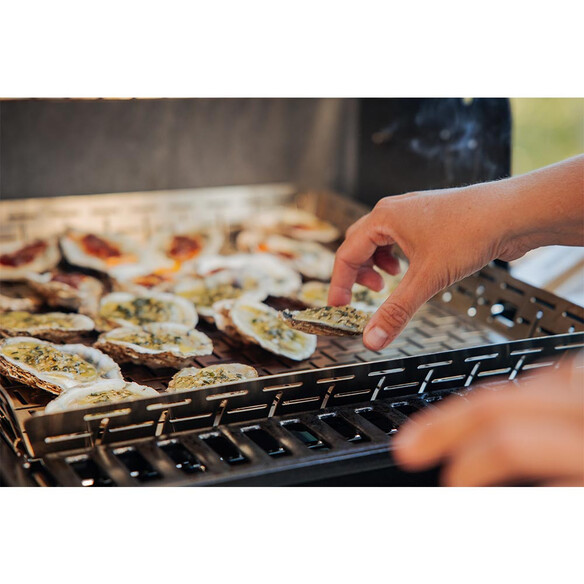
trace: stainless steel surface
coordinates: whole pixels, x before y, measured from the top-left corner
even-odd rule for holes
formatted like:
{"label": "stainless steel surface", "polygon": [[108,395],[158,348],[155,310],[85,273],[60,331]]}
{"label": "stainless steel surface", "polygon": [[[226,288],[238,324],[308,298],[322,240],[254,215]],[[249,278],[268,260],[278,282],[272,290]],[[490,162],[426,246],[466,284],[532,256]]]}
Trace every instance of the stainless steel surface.
{"label": "stainless steel surface", "polygon": [[[236,361],[256,366],[262,378],[244,384],[176,394],[163,394],[156,398],[44,416],[43,408],[51,398],[47,393],[3,379],[0,388],[0,410],[1,434],[14,452],[32,459],[53,453],[58,454],[149,439],[307,411],[321,411],[334,405],[377,400],[388,392],[392,397],[425,391],[427,387],[452,387],[460,383],[460,371],[452,380],[447,367],[439,373],[441,381],[428,377],[414,386],[399,364],[390,373],[386,362],[425,354],[434,361],[437,353],[532,337],[556,335],[584,330],[584,309],[512,278],[504,270],[488,266],[439,295],[421,309],[399,338],[382,352],[367,351],[359,338],[319,338],[316,353],[307,361],[295,362],[266,352],[256,346],[240,346],[210,326],[200,325],[214,340],[214,354],[197,360],[199,366]],[[293,185],[278,185],[103,195],[1,202],[0,210],[3,241],[58,234],[68,226],[99,231],[120,231],[145,240],[160,227],[179,228],[191,223],[232,231],[244,217],[275,204],[293,203],[331,221],[344,230],[368,210],[360,204],[329,192],[297,192]],[[174,370],[153,370],[138,366],[123,366],[124,377],[163,391]],[[516,375],[530,357],[522,357],[503,367]],[[481,375],[488,376],[487,372],[498,368],[479,369]],[[479,371],[473,364],[474,377]]]}

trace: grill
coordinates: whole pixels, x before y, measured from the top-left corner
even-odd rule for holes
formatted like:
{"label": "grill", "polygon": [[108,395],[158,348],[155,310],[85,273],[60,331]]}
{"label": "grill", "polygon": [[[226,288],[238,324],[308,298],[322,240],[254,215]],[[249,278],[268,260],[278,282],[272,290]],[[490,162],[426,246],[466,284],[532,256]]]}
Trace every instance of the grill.
{"label": "grill", "polygon": [[[200,366],[237,361],[255,366],[262,377],[256,380],[49,415],[42,413],[51,396],[3,378],[0,387],[0,476],[4,485],[74,485],[97,486],[349,484],[353,481],[380,480],[393,484],[424,484],[435,481],[435,472],[409,476],[396,468],[391,459],[391,442],[400,425],[416,410],[433,405],[450,393],[461,399],[479,382],[495,390],[509,379],[518,381],[540,368],[555,367],[568,352],[584,346],[584,310],[568,301],[514,279],[500,267],[489,266],[442,292],[421,309],[398,339],[382,352],[366,351],[360,339],[320,337],[315,355],[300,363],[267,353],[258,347],[240,347],[210,326],[198,327],[214,339],[214,354],[196,359]],[[243,217],[274,204],[294,202],[345,229],[368,209],[331,192],[300,192],[291,184],[262,186],[3,201],[0,205],[1,238],[8,240],[51,235],[68,227],[118,231],[145,239],[162,227],[200,222],[231,233]],[[125,378],[163,390],[175,370],[155,370],[135,365],[121,367]]]}

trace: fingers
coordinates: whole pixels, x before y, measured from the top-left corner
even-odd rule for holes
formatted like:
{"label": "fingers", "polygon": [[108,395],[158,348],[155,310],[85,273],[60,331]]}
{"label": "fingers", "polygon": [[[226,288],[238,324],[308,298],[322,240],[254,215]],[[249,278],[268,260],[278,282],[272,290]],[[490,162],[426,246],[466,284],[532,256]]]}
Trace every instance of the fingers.
{"label": "fingers", "polygon": [[393,245],[380,247],[376,250],[373,257],[373,262],[381,269],[391,275],[398,275],[401,270],[399,259],[392,254]]}
{"label": "fingers", "polygon": [[577,480],[584,485],[584,442],[581,429],[575,424],[567,426],[560,422],[546,422],[542,424],[532,419],[519,422],[504,423],[499,422],[498,426],[486,428],[473,436],[472,441],[460,443],[449,458],[443,473],[443,483],[448,486],[486,486],[527,482],[535,482],[566,479]]}
{"label": "fingers", "polygon": [[467,400],[457,399],[449,399],[433,410],[429,409],[419,413],[415,418],[419,423],[414,425],[405,424],[396,440],[396,459],[407,468],[420,469],[437,463],[455,449],[457,445],[468,441],[476,432],[493,427],[501,421],[506,421],[510,424],[523,419],[538,419],[543,426],[549,418],[561,419],[568,423],[582,424],[584,420],[584,391],[574,391],[567,382],[569,367],[540,376],[520,387],[510,384],[510,389],[496,392],[476,390]]}
{"label": "fingers", "polygon": [[424,275],[412,264],[405,274],[399,285],[382,305],[378,309],[373,316],[364,331],[364,343],[367,348],[377,351],[382,349],[397,337],[411,319],[416,311],[439,290],[433,289],[430,284],[431,280]]}
{"label": "fingers", "polygon": [[336,254],[328,299],[329,305],[342,305],[349,304],[351,300],[351,289],[357,278],[359,271],[372,257],[379,245],[388,245],[394,242],[387,236],[383,236],[377,232],[375,226],[370,225],[369,215],[347,232],[347,238],[339,248]]}
{"label": "fingers", "polygon": [[356,279],[356,283],[360,284],[369,288],[376,291],[380,291],[384,287],[384,282],[382,276],[371,266],[363,266],[358,272]]}

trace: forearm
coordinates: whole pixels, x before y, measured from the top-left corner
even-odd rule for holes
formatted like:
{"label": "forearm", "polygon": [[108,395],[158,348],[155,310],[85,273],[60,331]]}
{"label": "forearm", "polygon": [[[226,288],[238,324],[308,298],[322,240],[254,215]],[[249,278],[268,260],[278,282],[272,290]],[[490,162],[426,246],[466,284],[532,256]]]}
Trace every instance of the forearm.
{"label": "forearm", "polygon": [[480,188],[491,189],[496,200],[492,201],[494,218],[502,232],[502,240],[504,244],[504,255],[511,256],[520,255],[530,249],[547,245],[566,245],[571,246],[584,245],[584,156],[579,156],[533,172],[494,183],[480,185]]}

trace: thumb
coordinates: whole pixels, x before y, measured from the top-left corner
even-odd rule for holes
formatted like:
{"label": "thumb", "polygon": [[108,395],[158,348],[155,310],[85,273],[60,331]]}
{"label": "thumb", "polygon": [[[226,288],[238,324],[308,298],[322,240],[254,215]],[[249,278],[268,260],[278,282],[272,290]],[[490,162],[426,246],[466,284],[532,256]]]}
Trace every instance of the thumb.
{"label": "thumb", "polygon": [[372,317],[364,331],[363,342],[368,349],[377,351],[383,349],[398,336],[412,318],[416,311],[436,293],[439,289],[434,289],[430,283],[434,278],[428,277],[426,270],[416,270],[411,264],[401,282],[388,298],[378,309]]}

